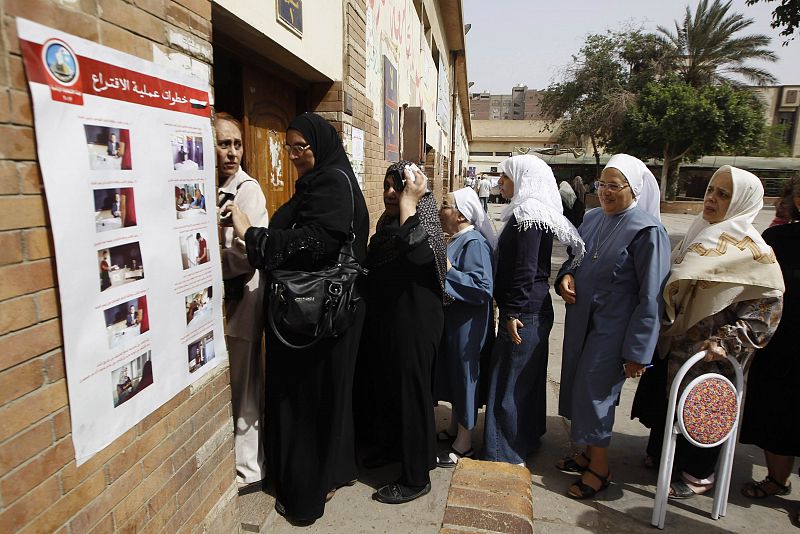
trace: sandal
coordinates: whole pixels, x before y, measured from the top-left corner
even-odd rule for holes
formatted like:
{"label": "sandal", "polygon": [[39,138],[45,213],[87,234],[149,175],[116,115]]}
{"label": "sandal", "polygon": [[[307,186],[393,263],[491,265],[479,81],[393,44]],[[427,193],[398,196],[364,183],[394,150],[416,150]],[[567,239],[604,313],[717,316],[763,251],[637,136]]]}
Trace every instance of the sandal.
{"label": "sandal", "polygon": [[646,454],[643,460],[643,466],[647,469],[654,469],[658,467],[658,464],[653,456]]}
{"label": "sandal", "polygon": [[[742,487],[741,492],[743,496],[753,499],[763,499],[770,496],[783,496],[791,494],[791,481],[784,485],[781,484],[772,477],[768,475],[765,479],[759,482],[754,481],[747,483]],[[776,491],[769,491],[766,489],[770,484],[776,488]]]}
{"label": "sandal", "polygon": [[[610,479],[611,475],[610,470],[606,476],[602,476],[597,473],[587,466],[585,470],[596,478],[601,482],[601,486],[596,489],[590,486],[580,479],[571,486],[566,495],[571,498],[580,500],[593,498],[598,493],[608,488],[611,482]],[[573,493],[572,488],[577,488],[579,493]]]}
{"label": "sandal", "polygon": [[[572,455],[563,457],[555,466],[559,471],[569,474],[583,474],[587,469],[591,459],[583,452]],[[587,465],[581,465],[575,459],[579,457],[583,457],[587,461]]]}
{"label": "sandal", "polygon": [[355,485],[359,479],[356,478],[345,483],[335,488],[330,490],[326,495],[325,503],[329,502],[335,494],[337,490],[347,486],[347,487]]}
{"label": "sandal", "polygon": [[701,485],[690,484],[683,480],[678,480],[671,483],[669,490],[668,497],[674,499],[687,499],[696,495],[700,495],[704,494],[713,488],[713,484]]}

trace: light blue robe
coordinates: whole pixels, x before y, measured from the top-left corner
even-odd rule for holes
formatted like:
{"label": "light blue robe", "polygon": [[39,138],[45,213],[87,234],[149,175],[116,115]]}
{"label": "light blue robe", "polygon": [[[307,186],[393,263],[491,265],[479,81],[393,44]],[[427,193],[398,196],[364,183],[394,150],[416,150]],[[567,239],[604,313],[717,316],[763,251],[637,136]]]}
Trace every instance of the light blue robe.
{"label": "light blue robe", "polygon": [[[670,245],[667,232],[658,220],[640,208],[634,207],[619,214],[608,216],[599,208],[588,212],[579,230],[587,249],[582,265],[571,269],[571,257],[564,263],[557,277],[557,289],[563,276],[570,272],[575,278],[576,304],[566,304],[566,311],[559,404],[559,414],[571,420],[572,439],[576,444],[608,447],[611,438],[615,410],[624,381],[623,362],[628,361],[649,365],[657,342],[663,305],[661,293],[670,269]],[[592,259],[598,247],[598,234],[603,220],[597,261]],[[624,215],[624,220],[611,234],[612,230]]]}
{"label": "light blue robe", "polygon": [[490,323],[491,305],[493,286],[492,251],[487,241],[479,231],[472,229],[454,238],[448,245],[447,251],[452,267],[447,273],[445,281],[445,291],[455,299],[445,310],[445,324],[443,340],[436,367],[436,390],[438,399],[451,401],[459,423],[469,430],[475,426],[478,408],[476,396],[479,373],[480,352],[485,341]]}

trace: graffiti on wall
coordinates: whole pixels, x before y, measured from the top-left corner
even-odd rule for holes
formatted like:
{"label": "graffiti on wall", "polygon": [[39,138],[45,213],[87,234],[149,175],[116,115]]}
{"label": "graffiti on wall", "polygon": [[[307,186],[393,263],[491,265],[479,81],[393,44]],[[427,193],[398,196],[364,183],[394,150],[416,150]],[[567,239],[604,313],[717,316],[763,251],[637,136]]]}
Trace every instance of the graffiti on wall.
{"label": "graffiti on wall", "polygon": [[[433,61],[430,47],[423,32],[421,23],[411,0],[367,0],[366,23],[366,95],[373,103],[373,118],[385,127],[387,122],[383,120],[384,106],[379,104],[383,99],[384,66],[383,61],[384,56],[388,57],[397,70],[397,96],[395,101],[400,105],[405,104],[422,107],[428,117],[436,117],[438,84],[437,68]],[[435,128],[428,128],[428,143],[438,147],[440,131]],[[445,97],[445,103],[449,111],[449,100]]]}

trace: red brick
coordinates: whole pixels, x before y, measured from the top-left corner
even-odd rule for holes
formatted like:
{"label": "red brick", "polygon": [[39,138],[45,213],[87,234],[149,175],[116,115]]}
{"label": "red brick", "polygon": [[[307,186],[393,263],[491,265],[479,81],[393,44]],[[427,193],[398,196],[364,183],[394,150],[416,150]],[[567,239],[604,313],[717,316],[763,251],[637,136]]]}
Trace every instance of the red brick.
{"label": "red brick", "polygon": [[[0,161],[0,194],[7,195],[16,194],[20,192],[20,180],[17,171],[16,164],[12,161]],[[4,62],[0,61],[0,65]]]}
{"label": "red brick", "polygon": [[44,321],[54,318],[60,314],[58,297],[56,289],[52,288],[51,289],[47,289],[34,294],[34,299],[36,304],[38,321]]}
{"label": "red brick", "polygon": [[163,0],[133,0],[134,5],[151,14],[159,18],[164,19],[167,1]]}
{"label": "red brick", "polygon": [[50,231],[46,228],[36,228],[23,231],[23,246],[26,260],[33,260],[54,257],[54,249]]}
{"label": "red brick", "polygon": [[0,532],[17,532],[25,525],[39,515],[60,497],[60,493],[56,477],[52,477],[35,488],[35,490],[29,493],[11,506],[3,509],[0,513]]}
{"label": "red brick", "polygon": [[[189,398],[189,388],[185,388],[146,417],[139,423],[140,431],[145,432],[163,418],[168,416],[179,406]],[[170,430],[172,430],[179,425],[175,424],[170,424]],[[182,420],[179,424],[183,424]]]}
{"label": "red brick", "polygon": [[133,34],[113,24],[100,20],[101,43],[104,45],[149,61],[153,60],[152,42],[142,37]]}
{"label": "red brick", "polygon": [[[28,84],[23,65],[22,58],[15,56],[10,56],[7,58],[9,67],[9,81],[10,87],[17,89],[28,89]],[[12,41],[16,44],[16,38]],[[26,159],[35,159],[31,157]]]}
{"label": "red brick", "polygon": [[141,467],[137,465],[113,483],[109,485],[99,497],[84,507],[73,520],[70,521],[70,526],[73,532],[86,532],[102,519],[105,516],[110,515],[110,511],[115,506],[137,486],[140,484],[143,478]]}
{"label": "red brick", "polygon": [[530,495],[531,491],[531,487],[530,480],[527,481],[513,478],[495,477],[487,477],[481,473],[465,472],[458,476],[458,478],[451,482],[451,487],[454,485],[458,487],[493,491],[499,494],[508,495]]}
{"label": "red brick", "polygon": [[[22,234],[18,231],[7,231],[5,232],[0,232],[0,265],[4,265],[21,262],[23,257],[22,252]],[[2,314],[0,314],[0,323],[3,322]]]}
{"label": "red brick", "polygon": [[[231,474],[231,466],[235,463],[233,451],[230,451],[227,457],[220,462],[202,485],[203,491],[197,492],[201,500],[194,512],[179,532],[195,532],[194,527],[198,525],[205,519],[224,493],[234,485],[234,478]],[[193,495],[193,499],[198,498]]]}
{"label": "red brick", "polygon": [[17,166],[21,180],[21,192],[24,194],[41,194],[43,190],[42,179],[38,163],[33,162],[22,162],[17,164]]}
{"label": "red brick", "polygon": [[178,490],[183,487],[186,483],[194,474],[198,468],[196,459],[192,458],[182,466],[177,468],[165,485],[148,500],[148,507],[152,513],[157,513],[173,499],[176,495]]}
{"label": "red brick", "polygon": [[100,0],[100,16],[104,20],[126,29],[133,33],[147,38],[159,43],[165,43],[165,39],[166,35],[163,22],[144,11],[136,7],[121,0]]}
{"label": "red brick", "polygon": [[18,398],[40,387],[44,383],[43,364],[40,358],[11,368],[0,373],[0,406]]}
{"label": "red brick", "polygon": [[64,524],[90,501],[102,493],[106,486],[103,472],[98,472],[55,502],[48,508],[35,520],[29,524],[23,532],[52,532],[58,527]]}
{"label": "red brick", "polygon": [[0,123],[7,123],[11,122],[11,99],[8,91],[4,90],[0,90]]}
{"label": "red brick", "polygon": [[97,41],[97,28],[96,19],[89,15],[70,9],[60,7],[57,3],[46,0],[5,0],[6,15],[20,16],[80,37],[93,41]]}
{"label": "red brick", "polygon": [[23,160],[33,160],[36,156],[33,129],[29,127],[16,126],[5,124],[0,124],[0,159]]}
{"label": "red brick", "polygon": [[139,437],[128,447],[113,457],[107,464],[106,469],[109,483],[114,482],[145,456],[150,451],[159,445],[167,435],[167,422],[163,419],[161,422]]}
{"label": "red brick", "polygon": [[37,390],[14,402],[0,407],[0,442],[18,433],[25,428],[67,405],[67,397],[66,384],[64,380]]}
{"label": "red brick", "polygon": [[36,356],[47,352],[61,345],[61,330],[59,321],[52,320],[47,322],[38,324],[32,327],[9,334],[0,337],[0,371],[28,360]]}
{"label": "red brick", "polygon": [[143,458],[142,463],[145,473],[148,474],[165,462],[169,460],[173,453],[181,447],[191,435],[191,424],[187,422],[176,429],[170,430],[167,438],[151,451]]}
{"label": "red brick", "polygon": [[147,507],[141,507],[121,526],[117,523],[117,528],[114,534],[134,534],[139,532],[141,525],[146,523],[147,519]]}
{"label": "red brick", "polygon": [[33,124],[30,97],[27,91],[13,90],[9,92],[10,112],[10,122],[16,124],[29,126]]}
{"label": "red brick", "polygon": [[6,299],[55,287],[55,263],[49,259],[35,261],[0,267],[0,300]]}
{"label": "red brick", "polygon": [[206,20],[211,20],[211,1],[207,0],[175,0],[175,2],[184,6]]}
{"label": "red brick", "polygon": [[447,507],[452,506],[466,508],[471,508],[508,513],[520,516],[527,519],[532,519],[532,504],[530,500],[523,495],[506,495],[485,491],[455,487],[451,487],[447,499]]}
{"label": "red brick", "polygon": [[64,408],[53,416],[52,421],[54,436],[55,439],[59,439],[71,432],[71,428],[70,413],[68,408]]}
{"label": "red brick", "polygon": [[109,459],[129,445],[136,437],[135,428],[132,428],[93,456],[79,467],[76,467],[75,461],[70,462],[61,472],[61,482],[64,493],[68,492],[78,485],[83,481],[100,471],[105,476],[103,467]]}
{"label": "red brick", "polygon": [[45,357],[44,360],[46,379],[48,383],[53,383],[65,377],[65,363],[62,351],[58,351]]}
{"label": "red brick", "polygon": [[166,484],[171,475],[171,464],[165,464],[154,471],[140,484],[135,487],[132,492],[125,497],[113,511],[115,525],[121,525],[127,522],[138,512],[144,507],[147,500]]}
{"label": "red brick", "polygon": [[191,477],[183,487],[179,489],[176,496],[179,502],[184,502],[190,499],[193,494],[200,488],[213,469],[221,464],[226,464],[226,468],[230,470],[230,477],[234,479],[235,473],[235,462],[225,463],[226,455],[230,452],[230,448],[224,444],[218,447],[205,463],[199,466],[199,468]]}
{"label": "red brick", "polygon": [[[8,210],[4,213],[0,213],[0,230],[27,228],[38,226],[43,226],[46,222],[46,208],[43,195],[25,195],[23,196],[12,196],[0,197],[0,210]],[[2,139],[3,132],[2,131],[3,125],[0,125],[0,139]]]}
{"label": "red brick", "polygon": [[35,455],[50,445],[53,441],[51,425],[49,421],[43,421],[21,433],[12,439],[0,446],[0,477],[9,471]]}
{"label": "red brick", "polygon": [[165,532],[164,527],[171,518],[173,518],[178,508],[176,499],[174,495],[172,495],[160,510],[155,512],[148,507],[148,511],[150,512],[150,521],[145,524],[139,534],[147,534]]}
{"label": "red brick", "polygon": [[42,481],[47,479],[67,463],[74,455],[74,450],[70,439],[63,439],[29,462],[6,476],[0,482],[0,487],[6,504],[12,503],[37,485]]}
{"label": "red brick", "polygon": [[114,531],[113,517],[110,513],[105,516],[95,526],[88,534],[106,534]]}
{"label": "red brick", "polygon": [[19,298],[0,302],[0,335],[4,334],[27,327],[36,322],[36,306],[34,296],[25,296]]}

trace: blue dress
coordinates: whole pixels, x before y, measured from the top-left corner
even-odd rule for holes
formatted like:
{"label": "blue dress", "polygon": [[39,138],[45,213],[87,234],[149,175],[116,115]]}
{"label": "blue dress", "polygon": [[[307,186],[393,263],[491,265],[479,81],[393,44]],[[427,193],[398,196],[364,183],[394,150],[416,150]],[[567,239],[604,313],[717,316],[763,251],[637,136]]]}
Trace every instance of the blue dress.
{"label": "blue dress", "polygon": [[447,251],[452,267],[447,273],[445,281],[445,291],[455,299],[445,310],[444,337],[436,368],[436,384],[437,398],[451,402],[459,424],[471,430],[476,424],[478,406],[476,400],[476,393],[478,382],[480,353],[487,336],[490,320],[493,287],[492,272],[492,251],[484,236],[477,230],[471,229],[453,238],[448,245]]}
{"label": "blue dress", "polygon": [[588,249],[581,266],[571,268],[572,256],[566,261],[559,272],[556,283],[557,291],[562,277],[569,273],[575,277],[576,304],[567,304],[562,359],[559,414],[571,420],[572,439],[576,444],[609,447],[616,408],[625,378],[622,364],[627,361],[649,365],[658,339],[662,309],[661,293],[670,269],[670,245],[667,232],[658,220],[642,209],[635,206],[616,215],[606,215],[599,207],[587,213],[579,231]]}

